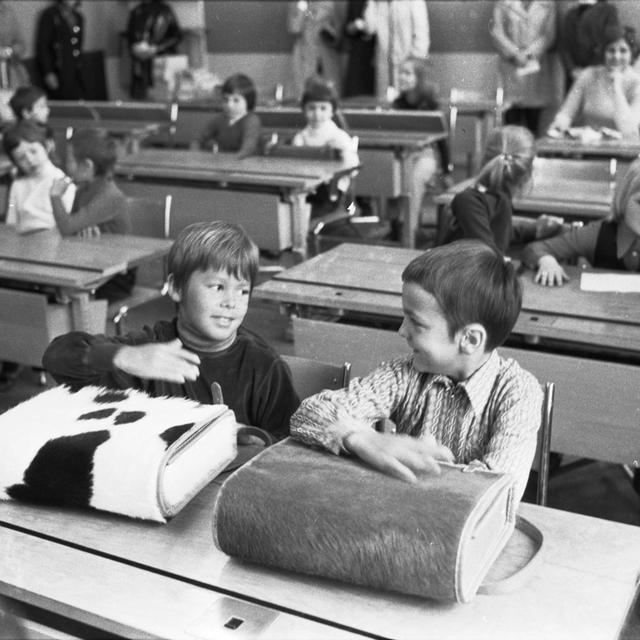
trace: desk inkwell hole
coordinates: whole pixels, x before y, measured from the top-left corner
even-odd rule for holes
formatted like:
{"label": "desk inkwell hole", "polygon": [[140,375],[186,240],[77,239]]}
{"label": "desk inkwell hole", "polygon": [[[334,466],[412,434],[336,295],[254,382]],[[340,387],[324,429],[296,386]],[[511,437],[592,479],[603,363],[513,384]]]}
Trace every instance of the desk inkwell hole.
{"label": "desk inkwell hole", "polygon": [[235,617],[231,617],[223,626],[232,630],[235,630],[239,628],[244,622],[244,620],[240,618]]}

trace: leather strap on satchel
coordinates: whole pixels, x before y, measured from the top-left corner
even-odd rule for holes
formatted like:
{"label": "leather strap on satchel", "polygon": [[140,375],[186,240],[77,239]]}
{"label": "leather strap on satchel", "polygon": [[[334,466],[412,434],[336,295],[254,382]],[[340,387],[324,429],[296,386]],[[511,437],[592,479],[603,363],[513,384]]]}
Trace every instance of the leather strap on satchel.
{"label": "leather strap on satchel", "polygon": [[[513,566],[513,571],[503,578],[492,578],[494,572],[490,571],[487,577],[478,590],[478,593],[489,595],[513,592],[528,580],[539,562],[542,554],[541,550],[544,540],[544,536],[540,529],[524,517],[517,515],[515,525],[514,536],[526,537],[529,541],[527,545],[529,558],[525,565]],[[496,563],[509,564],[503,560],[509,555],[510,543],[508,543]]]}

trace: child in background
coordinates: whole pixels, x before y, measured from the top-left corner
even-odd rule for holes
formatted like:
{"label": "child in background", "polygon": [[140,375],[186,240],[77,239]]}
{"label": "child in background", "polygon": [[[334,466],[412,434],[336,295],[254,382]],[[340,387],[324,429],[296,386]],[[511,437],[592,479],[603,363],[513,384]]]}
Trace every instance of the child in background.
{"label": "child in background", "polygon": [[[4,132],[2,141],[5,152],[18,169],[18,174],[11,184],[8,201],[8,208],[5,223],[16,226],[17,233],[24,233],[57,228],[49,195],[54,181],[66,178],[64,172],[53,164],[48,154],[46,132],[42,126],[30,120],[23,120]],[[71,184],[62,198],[62,204],[66,210],[70,210],[75,194],[75,187]]]}
{"label": "child in background", "polygon": [[[536,447],[541,412],[542,390],[535,378],[511,359],[503,359],[496,350],[508,336],[518,317],[521,305],[521,287],[514,265],[488,246],[477,240],[459,242],[435,248],[414,259],[404,270],[402,295],[404,318],[400,331],[413,353],[382,364],[369,375],[352,380],[348,388],[335,391],[324,391],[303,401],[291,420],[291,436],[308,444],[323,447],[336,454],[346,452],[355,455],[376,469],[409,482],[416,482],[416,472],[438,472],[438,460],[511,473],[516,481],[516,494],[519,499],[525,488]],[[396,425],[397,433],[379,433],[373,427],[379,419],[392,419]]]}
{"label": "child in background", "polygon": [[223,112],[215,115],[202,131],[199,142],[200,149],[210,151],[230,152],[235,153],[241,158],[258,153],[261,125],[259,118],[254,112],[257,96],[256,88],[252,80],[244,74],[234,74],[225,80],[222,89],[224,103]]}
{"label": "child in background", "polygon": [[[114,182],[114,169],[117,158],[116,142],[107,136],[103,131],[95,129],[86,129],[75,132],[70,142],[67,154],[67,171],[73,178],[77,187],[70,214],[63,200],[72,183],[67,177],[54,180],[50,190],[50,201],[57,227],[62,236],[79,235],[97,235],[105,233],[130,234],[131,228],[127,200],[125,196]],[[130,269],[125,273],[116,275],[96,290],[95,296],[113,302],[129,295],[135,283],[135,269]]]}
{"label": "child in background", "polygon": [[582,227],[573,228],[559,236],[527,245],[522,253],[522,260],[529,268],[538,269],[534,281],[544,286],[560,286],[569,279],[559,262],[584,257],[595,268],[631,271],[636,272],[640,271],[640,160],[635,160],[616,187],[610,216],[605,220],[594,221]]}
{"label": "child in background", "polygon": [[168,257],[168,280],[170,296],[178,305],[177,317],[172,321],[160,321],[153,326],[118,337],[73,332],[56,338],[44,353],[43,364],[57,382],[77,387],[93,384],[117,388],[138,388],[154,396],[186,397],[203,403],[212,403],[212,382],[220,385],[225,403],[233,410],[239,423],[263,428],[277,437],[287,436],[289,418],[299,404],[287,367],[264,341],[241,325],[247,312],[250,295],[258,269],[258,248],[239,226],[218,221],[197,223],[185,228],[174,242]]}
{"label": "child in background", "polygon": [[32,86],[26,86],[24,87],[19,87],[14,93],[9,101],[9,105],[15,117],[17,122],[24,121],[31,121],[41,126],[45,129],[46,136],[47,150],[53,162],[56,166],[60,166],[55,149],[55,142],[52,131],[48,125],[48,120],[50,111],[46,94],[40,87]]}
{"label": "child in background", "polygon": [[512,199],[530,184],[536,151],[533,134],[524,127],[508,125],[494,130],[488,136],[481,168],[475,177],[473,185],[456,194],[451,203],[452,219],[443,239],[445,243],[465,238],[478,238],[502,254],[506,253],[512,241],[523,242],[552,235],[559,232],[562,222],[548,216],[541,216],[536,220],[518,219],[514,226]]}
{"label": "child in background", "polygon": [[[345,164],[354,165],[358,163],[358,157],[355,141],[337,122],[344,122],[338,108],[337,95],[333,86],[321,78],[313,78],[307,79],[301,103],[307,125],[303,130],[296,133],[292,140],[292,146],[328,147],[339,151]],[[305,213],[309,218],[331,212],[344,202],[344,198],[350,184],[350,176],[342,176],[335,184],[323,184],[306,200],[312,207]],[[309,225],[309,219],[301,221],[302,237],[294,240],[293,250],[305,253],[306,243],[306,231]]]}
{"label": "child in background", "polygon": [[[440,106],[437,98],[435,85],[430,82],[428,64],[427,59],[409,57],[400,66],[398,76],[398,88],[400,92],[391,105],[394,109],[405,110],[439,110]],[[449,150],[447,141],[441,140],[436,143],[440,157],[438,162],[432,147],[427,147],[419,157],[415,159],[411,172],[411,184],[410,203],[414,211],[410,212],[410,220],[421,220],[422,203],[426,186],[433,182],[439,170],[445,188],[451,187],[452,181],[451,175],[453,168],[450,162]],[[398,225],[397,216],[392,217],[393,239],[399,239],[400,233],[394,227]],[[436,222],[435,216],[430,220],[424,220],[425,223],[435,226]]]}

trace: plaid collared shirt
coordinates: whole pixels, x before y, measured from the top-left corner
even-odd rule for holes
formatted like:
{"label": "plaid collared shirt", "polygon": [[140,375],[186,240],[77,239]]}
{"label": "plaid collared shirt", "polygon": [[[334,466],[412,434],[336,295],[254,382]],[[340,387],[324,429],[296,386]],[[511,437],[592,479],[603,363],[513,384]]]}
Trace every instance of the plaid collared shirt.
{"label": "plaid collared shirt", "polygon": [[398,358],[382,364],[366,377],[354,379],[347,389],[323,392],[305,400],[291,419],[291,436],[308,444],[319,445],[337,454],[341,452],[344,435],[358,428],[371,428],[375,422],[387,417],[395,422],[398,433],[405,433],[419,438],[428,433],[452,451],[456,462],[464,464],[479,464],[489,469],[512,473],[516,480],[516,497],[520,497],[524,490],[535,451],[541,418],[542,389],[534,376],[520,367],[514,360],[502,358],[495,350],[486,362],[466,380],[456,383],[445,376],[419,372],[413,366],[413,356]]}

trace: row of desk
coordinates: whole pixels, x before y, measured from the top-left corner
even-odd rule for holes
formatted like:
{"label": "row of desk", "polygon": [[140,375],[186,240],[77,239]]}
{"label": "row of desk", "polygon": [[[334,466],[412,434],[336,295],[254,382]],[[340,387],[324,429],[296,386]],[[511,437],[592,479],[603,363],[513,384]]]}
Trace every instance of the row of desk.
{"label": "row of desk", "polygon": [[512,592],[496,595],[479,595],[469,604],[445,604],[266,568],[231,559],[214,546],[212,536],[212,508],[222,477],[211,483],[167,525],[132,520],[102,513],[0,502],[0,594],[59,616],[64,630],[66,621],[76,621],[92,626],[95,638],[106,632],[129,638],[150,638],[220,640],[227,638],[298,639],[312,640],[364,638],[409,640],[425,638],[491,640],[513,638],[543,640],[615,640],[625,622],[638,585],[640,536],[639,528],[523,503],[518,511],[540,529],[544,537],[541,557],[528,581]]}

